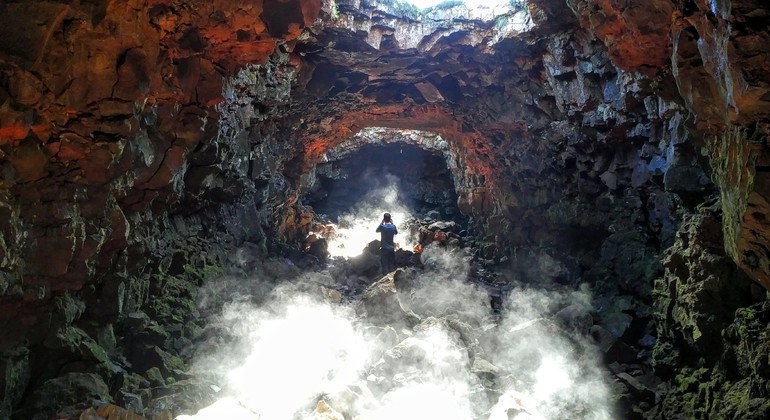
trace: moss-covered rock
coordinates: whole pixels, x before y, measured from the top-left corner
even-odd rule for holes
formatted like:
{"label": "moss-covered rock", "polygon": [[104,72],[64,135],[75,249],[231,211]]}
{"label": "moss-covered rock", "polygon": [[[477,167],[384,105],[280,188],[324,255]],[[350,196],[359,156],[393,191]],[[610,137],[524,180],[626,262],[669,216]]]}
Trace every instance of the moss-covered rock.
{"label": "moss-covered rock", "polygon": [[702,357],[713,363],[721,357],[723,349],[721,332],[731,321],[737,308],[753,301],[752,283],[725,254],[722,245],[721,224],[713,209],[704,209],[684,223],[682,230],[678,233],[674,246],[668,250],[664,259],[665,277],[655,282],[655,304],[659,338],[687,351],[682,352],[690,357],[689,363],[693,363]]}
{"label": "moss-covered rock", "polygon": [[654,292],[655,319],[657,324],[658,341],[653,351],[653,363],[657,374],[668,381],[668,389],[659,408],[658,416],[664,418],[703,418],[724,419],[767,418],[770,398],[770,335],[767,330],[770,320],[770,303],[753,282],[745,276],[725,253],[722,243],[722,232],[717,210],[702,208],[699,213],[685,222],[677,236],[674,246],[668,250],[664,261],[665,277],[655,281]]}
{"label": "moss-covered rock", "polygon": [[759,384],[753,379],[747,378],[734,383],[727,383],[723,385],[719,397],[714,401],[711,413],[711,418],[718,419],[736,419],[757,420],[770,418],[770,398],[767,397],[767,390],[756,389]]}
{"label": "moss-covered rock", "polygon": [[147,312],[152,319],[163,325],[178,324],[182,324],[190,318],[191,314],[197,307],[198,282],[189,278],[185,278],[178,276],[165,276],[161,274],[154,277],[151,287],[152,298],[150,298],[145,306]]}
{"label": "moss-covered rock", "polygon": [[55,298],[55,305],[59,313],[64,319],[67,324],[71,324],[81,316],[85,310],[85,302],[76,298],[71,293],[66,293],[63,295]]}
{"label": "moss-covered rock", "polygon": [[21,347],[6,352],[0,353],[0,417],[4,417],[4,414],[10,413],[12,408],[21,398],[30,380],[29,353],[27,348]]}
{"label": "moss-covered rock", "polygon": [[82,403],[90,405],[91,401],[97,400],[110,401],[109,388],[99,375],[88,373],[77,373],[73,372],[48,380],[30,396],[30,405],[27,407],[29,418],[52,418],[59,408]]}
{"label": "moss-covered rock", "polygon": [[158,367],[152,367],[147,369],[144,376],[152,385],[157,386],[164,386],[166,382],[163,375]]}
{"label": "moss-covered rock", "polygon": [[54,334],[48,337],[44,343],[47,348],[57,353],[57,357],[61,358],[64,361],[83,361],[87,366],[91,367],[89,371],[98,373],[104,377],[109,377],[113,371],[113,365],[106,351],[93,339],[84,331],[76,327],[70,326],[66,326],[61,328]]}

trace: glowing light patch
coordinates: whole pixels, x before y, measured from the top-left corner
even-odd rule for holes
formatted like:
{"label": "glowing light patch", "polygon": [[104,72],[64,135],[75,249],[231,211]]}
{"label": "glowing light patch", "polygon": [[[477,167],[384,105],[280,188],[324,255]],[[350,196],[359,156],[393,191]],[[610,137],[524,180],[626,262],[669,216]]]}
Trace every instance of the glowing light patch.
{"label": "glowing light patch", "polygon": [[412,217],[408,208],[401,203],[398,196],[395,178],[391,180],[389,186],[373,191],[356,204],[353,211],[340,217],[339,223],[335,227],[335,236],[328,239],[328,251],[332,257],[341,257],[350,258],[360,255],[370,242],[379,238],[379,234],[375,232],[385,212],[389,212],[399,232],[393,240],[404,249],[410,249],[418,242],[409,235],[404,222]]}
{"label": "glowing light patch", "polygon": [[[374,232],[382,219],[381,215],[386,211],[381,209],[376,211],[377,217],[357,217],[354,215],[344,215],[336,229],[336,236],[329,240],[329,245],[328,250],[332,257],[340,257],[351,258],[360,255],[365,247],[372,241],[379,238],[379,234]],[[392,218],[396,224],[399,234],[395,237],[395,241],[402,248],[411,249],[410,243],[405,243],[403,239],[407,237],[406,227],[401,222],[410,216],[404,212],[395,212],[391,211]]]}
{"label": "glowing light patch", "polygon": [[562,357],[549,355],[542,360],[540,365],[535,374],[536,379],[535,394],[541,399],[547,399],[557,392],[567,389],[574,384],[570,376],[570,367]]}
{"label": "glowing light patch", "polygon": [[373,420],[391,420],[395,419],[408,420],[441,419],[446,420],[466,420],[473,417],[468,407],[461,404],[456,393],[437,384],[426,383],[398,389],[385,397],[381,408],[368,416]]}
{"label": "glowing light patch", "polygon": [[[345,419],[378,420],[466,419],[508,420],[512,412],[518,420],[573,419],[612,420],[608,385],[598,364],[600,354],[578,353],[574,343],[547,322],[548,308],[560,301],[591,301],[588,291],[578,291],[562,296],[535,290],[517,289],[511,296],[511,306],[499,323],[489,324],[488,294],[462,281],[470,263],[450,249],[427,246],[424,255],[423,285],[414,292],[409,306],[424,320],[411,330],[378,327],[376,310],[362,318],[354,305],[332,304],[304,290],[303,285],[290,283],[277,287],[258,305],[237,300],[227,305],[221,316],[215,320],[219,328],[238,338],[195,365],[196,371],[210,371],[220,386],[217,402],[194,415],[178,417],[183,420],[292,420]],[[394,195],[380,191],[378,204],[361,210],[366,241],[370,240],[384,208],[398,220],[408,214],[395,212]],[[457,317],[469,331],[484,331],[497,337],[480,354],[494,369],[488,369],[471,355],[466,338],[447,320]],[[497,402],[485,391],[486,379],[478,372],[492,372],[501,379]]]}
{"label": "glowing light patch", "polygon": [[292,418],[295,412],[312,400],[313,396],[323,392],[334,395],[356,379],[366,360],[368,349],[349,321],[336,315],[328,306],[315,305],[308,302],[300,302],[288,306],[283,318],[262,321],[251,335],[253,346],[252,351],[241,367],[230,373],[229,384],[239,392],[238,399],[245,407],[270,419],[280,420]]}

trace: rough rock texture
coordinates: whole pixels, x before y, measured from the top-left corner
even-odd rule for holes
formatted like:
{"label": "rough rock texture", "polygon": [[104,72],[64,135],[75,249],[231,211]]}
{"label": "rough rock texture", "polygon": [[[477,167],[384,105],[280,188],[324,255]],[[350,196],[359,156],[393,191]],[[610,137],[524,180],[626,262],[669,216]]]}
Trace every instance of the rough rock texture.
{"label": "rough rock texture", "polygon": [[770,105],[770,79],[766,57],[770,50],[768,42],[770,38],[766,24],[770,9],[767,4],[759,1],[741,1],[719,2],[713,1],[686,7],[677,18],[674,36],[673,69],[679,91],[688,107],[697,118],[695,123],[705,134],[703,141],[708,143],[715,181],[719,187],[725,216],[724,233],[728,255],[755,280],[770,287],[770,271],[766,246],[768,206],[767,199],[768,186],[766,172],[768,157],[767,139],[770,132],[766,111]]}
{"label": "rough rock texture", "polygon": [[[301,199],[313,189],[316,169],[337,152],[366,144],[367,129],[423,130],[439,135],[441,140],[411,143],[446,155],[458,202],[483,252],[508,278],[531,282],[595,285],[600,300],[635,303],[641,314],[629,325],[625,305],[608,304],[606,329],[647,328],[644,307],[652,304],[651,280],[662,275],[657,256],[673,242],[682,215],[719,189],[726,253],[753,279],[769,287],[767,154],[769,79],[768,5],[762,0],[655,2],[588,0],[530,0],[471,14],[462,6],[446,5],[426,14],[390,1],[267,0],[252,2],[186,0],[49,2],[8,0],[0,4],[0,331],[0,411],[22,404],[33,410],[32,392],[75,372],[128,383],[141,374],[162,383],[183,370],[183,350],[197,335],[196,290],[202,278],[220,273],[220,266],[252,264],[242,253],[266,255],[302,243],[309,221]],[[704,317],[659,317],[658,328],[664,333],[679,323],[694,334],[675,339],[673,346],[693,346],[713,363],[723,360],[714,346],[735,305],[726,299]],[[706,297],[693,289],[693,302],[673,304],[687,313]],[[671,273],[678,258],[697,258],[677,249],[667,258]],[[752,343],[759,332],[734,336],[735,343]],[[698,273],[679,273],[683,285]]]}
{"label": "rough rock texture", "polygon": [[[273,177],[276,167],[257,168],[259,160],[248,161],[252,146],[235,137],[235,131],[250,125],[263,109],[278,107],[288,99],[291,66],[287,53],[277,53],[278,43],[290,42],[318,15],[317,3],[277,2],[265,14],[261,3],[242,6],[231,2],[132,2],[98,1],[71,4],[44,2],[4,2],[0,6],[0,173],[0,210],[0,327],[3,353],[11,351],[3,379],[2,416],[21,399],[28,384],[40,384],[67,371],[66,366],[99,354],[102,361],[120,365],[120,358],[98,350],[110,345],[95,341],[104,329],[138,333],[119,326],[143,309],[155,316],[160,313],[158,294],[166,276],[185,274],[185,282],[196,287],[194,272],[223,263],[227,247],[247,240],[266,248],[266,237],[254,204],[267,187],[260,179],[281,183]],[[57,311],[58,301],[72,291],[82,307],[79,311]],[[166,304],[187,314],[195,305],[185,306],[175,297]],[[61,353],[66,347],[68,356],[45,359],[48,352]],[[245,96],[251,109],[238,101]],[[51,342],[47,336],[64,338]],[[125,352],[127,343],[117,344]]]}
{"label": "rough rock texture", "polygon": [[664,260],[665,277],[655,281],[657,330],[659,335],[653,354],[653,360],[657,374],[670,381],[671,388],[665,395],[659,414],[664,418],[763,418],[770,413],[766,397],[768,376],[757,366],[755,348],[764,345],[767,328],[763,313],[767,302],[765,294],[759,286],[750,282],[725,254],[718,210],[703,208],[700,212],[687,220],[678,234],[675,244],[669,249]]}

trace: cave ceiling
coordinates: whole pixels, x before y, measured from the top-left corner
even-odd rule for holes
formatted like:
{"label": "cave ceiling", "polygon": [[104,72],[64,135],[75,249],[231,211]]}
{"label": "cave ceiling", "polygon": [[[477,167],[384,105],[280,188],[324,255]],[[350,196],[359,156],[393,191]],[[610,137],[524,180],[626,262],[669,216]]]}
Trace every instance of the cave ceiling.
{"label": "cave ceiling", "polygon": [[[666,191],[702,190],[710,181],[702,169],[705,143],[734,129],[760,145],[768,132],[767,6],[758,1],[676,3],[664,0],[642,5],[594,0],[535,0],[473,11],[452,3],[426,12],[389,1],[262,1],[254,2],[159,0],[150,2],[78,1],[74,2],[3,1],[0,31],[0,142],[3,170],[2,186],[8,218],[22,222],[5,226],[9,269],[48,248],[56,249],[62,264],[32,271],[44,277],[81,276],[83,269],[67,270],[71,261],[98,259],[98,254],[124,244],[128,214],[167,208],[185,212],[256,195],[258,210],[289,207],[297,201],[315,164],[330,150],[366,127],[425,130],[443,136],[454,154],[463,158],[464,172],[457,175],[460,208],[478,221],[497,218],[514,231],[513,240],[538,240],[510,221],[525,219],[536,229],[544,224],[535,215],[554,203],[586,192],[638,187],[662,175]],[[759,215],[766,206],[750,192],[763,190],[763,176],[752,176],[750,182],[725,181],[740,186],[737,203],[728,208],[737,223],[726,232],[736,261],[747,251],[764,255],[758,242],[739,238],[762,237],[763,222],[741,223],[749,201]],[[109,226],[96,246],[72,245],[73,221],[82,216],[86,225]],[[50,232],[34,246],[18,233],[37,227]],[[744,267],[764,270],[753,255]]]}
{"label": "cave ceiling", "polygon": [[[82,204],[94,198],[86,219],[116,220],[127,210],[143,211],[158,203],[183,203],[187,209],[202,205],[201,196],[232,201],[271,186],[260,206],[274,207],[295,202],[307,175],[326,152],[367,126],[414,129],[439,133],[466,163],[459,185],[461,206],[469,216],[516,219],[577,192],[574,180],[613,190],[657,176],[640,174],[638,169],[665,166],[666,189],[703,189],[708,175],[700,172],[703,142],[736,127],[752,139],[766,139],[768,94],[766,7],[757,1],[675,3],[663,0],[647,5],[590,0],[549,0],[516,2],[507,7],[471,11],[453,3],[424,12],[391,1],[265,1],[245,3],[170,0],[117,2],[107,0],[74,2],[5,1],[2,5],[0,88],[0,143],[3,155],[3,192],[13,199],[7,210],[29,224],[47,226],[39,220],[60,217],[62,199],[83,214]],[[628,151],[651,139],[664,145],[631,159]],[[600,164],[581,162],[585,153],[605,155]],[[67,243],[68,233],[53,233],[52,244]],[[58,270],[40,270],[57,276],[68,270],[64,262]],[[20,210],[39,202],[46,203],[43,210]],[[739,214],[747,207],[745,196],[736,207]],[[91,258],[100,251],[92,249],[80,257]],[[253,158],[270,154],[270,163]]]}
{"label": "cave ceiling", "polygon": [[[199,287],[174,283],[176,277],[231,263],[235,248],[274,256],[303,242],[312,213],[303,201],[318,188],[316,170],[364,152],[406,143],[444,159],[436,189],[454,188],[453,203],[492,262],[513,264],[524,248],[545,265],[558,260],[587,280],[642,300],[653,301],[652,288],[665,269],[672,285],[702,276],[703,253],[687,246],[688,237],[707,242],[714,261],[731,261],[753,280],[770,289],[770,151],[770,7],[765,0],[523,0],[472,10],[455,1],[425,11],[390,0],[5,0],[0,2],[0,333],[0,366],[25,366],[25,375],[1,377],[0,411],[19,403],[30,378],[55,377],[75,350],[58,348],[53,333],[128,324],[133,313],[153,307],[151,296]],[[676,338],[688,320],[675,319],[669,335]],[[686,258],[663,252],[676,243]],[[76,338],[94,341],[82,330]]]}

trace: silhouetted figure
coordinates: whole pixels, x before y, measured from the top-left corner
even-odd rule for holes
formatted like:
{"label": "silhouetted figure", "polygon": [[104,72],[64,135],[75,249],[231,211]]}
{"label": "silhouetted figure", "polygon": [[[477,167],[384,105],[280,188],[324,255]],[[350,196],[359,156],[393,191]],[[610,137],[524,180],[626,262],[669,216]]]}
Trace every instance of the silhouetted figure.
{"label": "silhouetted figure", "polygon": [[385,213],[382,221],[375,231],[381,234],[380,245],[380,252],[381,272],[383,276],[395,269],[395,250],[394,237],[398,232],[396,226],[392,221],[390,213]]}

